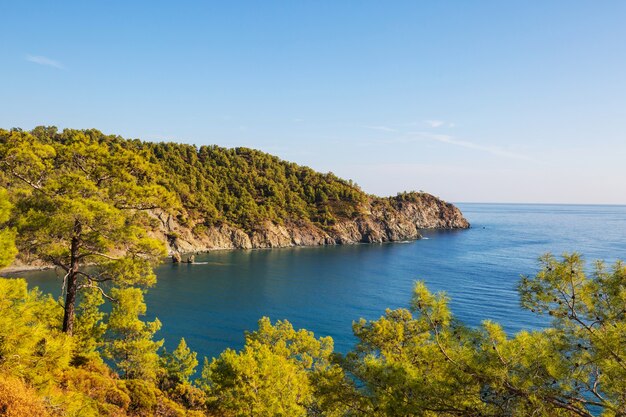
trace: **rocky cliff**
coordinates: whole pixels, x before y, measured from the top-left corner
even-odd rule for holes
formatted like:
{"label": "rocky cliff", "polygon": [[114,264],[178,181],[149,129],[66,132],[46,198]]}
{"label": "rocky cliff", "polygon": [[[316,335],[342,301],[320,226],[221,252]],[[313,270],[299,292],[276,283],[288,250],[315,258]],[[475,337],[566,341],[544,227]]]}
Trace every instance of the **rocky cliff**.
{"label": "rocky cliff", "polygon": [[[213,145],[201,146],[125,139],[114,135],[105,135],[94,129],[80,131],[69,129],[60,132],[54,127],[38,127],[29,132],[0,130],[4,161],[12,160],[16,171],[9,175],[2,175],[2,184],[16,200],[29,193],[20,189],[24,186],[19,158],[14,162],[13,150],[29,146],[46,150],[43,157],[33,154],[33,162],[28,162],[29,184],[44,181],[54,195],[64,195],[69,184],[78,180],[105,210],[119,209],[116,215],[131,220],[133,209],[144,210],[154,216],[154,221],[145,224],[151,234],[168,243],[171,254],[222,249],[241,249],[385,242],[420,238],[420,228],[468,228],[469,224],[456,207],[424,192],[403,192],[394,197],[383,198],[369,195],[351,180],[341,179],[331,172],[321,173],[258,150],[240,147],[228,149]],[[40,256],[37,262],[25,255],[19,257],[26,267],[46,266]],[[64,234],[58,244],[69,248],[72,236]],[[120,246],[110,250],[114,253],[125,249]],[[49,168],[64,166],[62,171]],[[96,155],[110,155],[106,160]],[[40,194],[34,193],[34,202]],[[18,220],[12,219],[12,228]]]}
{"label": "rocky cliff", "polygon": [[248,231],[226,224],[198,229],[181,225],[177,219],[169,215],[157,214],[161,224],[161,234],[167,241],[171,253],[178,253],[206,251],[221,249],[241,249],[286,247],[388,242],[417,239],[421,238],[420,229],[460,229],[469,228],[469,224],[457,207],[428,194],[423,193],[409,202],[396,198],[387,199],[372,197],[361,207],[361,212],[353,218],[342,220],[330,226],[319,226],[305,220],[288,220],[281,224],[267,221]]}

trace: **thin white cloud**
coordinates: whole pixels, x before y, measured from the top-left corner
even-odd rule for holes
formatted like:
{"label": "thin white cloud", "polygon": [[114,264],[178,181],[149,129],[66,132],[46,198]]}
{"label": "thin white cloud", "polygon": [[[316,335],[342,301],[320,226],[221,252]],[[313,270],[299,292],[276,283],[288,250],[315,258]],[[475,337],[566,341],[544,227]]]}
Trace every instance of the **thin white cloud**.
{"label": "thin white cloud", "polygon": [[457,139],[449,135],[439,134],[434,134],[426,132],[413,132],[411,135],[418,138],[423,138],[436,141],[443,143],[489,153],[493,155],[514,159],[526,161],[537,162],[533,158],[519,153],[509,151],[496,146],[491,146],[483,145],[472,142]]}
{"label": "thin white cloud", "polygon": [[47,66],[59,69],[63,69],[64,67],[61,63],[55,60],[42,56],[30,55],[26,55],[25,59],[30,62],[40,65]]}
{"label": "thin white cloud", "polygon": [[437,128],[442,126],[446,123],[444,121],[440,120],[425,120],[424,122],[432,128]]}
{"label": "thin white cloud", "polygon": [[[383,140],[384,143],[409,143],[418,140],[429,140],[482,152],[501,157],[530,162],[540,162],[535,159],[527,155],[496,146],[485,145],[465,140],[458,139],[453,136],[445,134],[438,134],[424,131],[408,132],[382,125],[368,125],[363,127],[368,129],[398,134]],[[435,128],[443,126],[452,128],[456,125],[450,122],[446,122],[441,120],[424,120],[423,123],[427,123],[430,127]],[[372,143],[362,143],[362,145],[372,145],[382,142],[379,140]]]}
{"label": "thin white cloud", "polygon": [[387,126],[363,126],[363,127],[368,129],[381,131],[388,132],[397,132],[397,130]]}

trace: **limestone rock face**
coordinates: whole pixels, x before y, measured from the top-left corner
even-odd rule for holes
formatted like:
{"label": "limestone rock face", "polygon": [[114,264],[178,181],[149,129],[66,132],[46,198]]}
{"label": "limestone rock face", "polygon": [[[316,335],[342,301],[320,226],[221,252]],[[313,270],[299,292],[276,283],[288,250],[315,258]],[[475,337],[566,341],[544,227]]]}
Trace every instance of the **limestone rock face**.
{"label": "limestone rock face", "polygon": [[171,253],[198,252],[225,249],[277,248],[281,247],[388,242],[417,239],[421,238],[420,229],[462,229],[471,227],[457,207],[428,194],[423,194],[416,201],[386,200],[373,198],[365,204],[360,214],[354,218],[340,221],[330,227],[322,227],[304,220],[287,221],[283,224],[277,224],[267,221],[248,231],[225,224],[209,227],[203,227],[199,231],[179,222],[170,215],[154,214],[160,221],[162,234],[165,238]]}

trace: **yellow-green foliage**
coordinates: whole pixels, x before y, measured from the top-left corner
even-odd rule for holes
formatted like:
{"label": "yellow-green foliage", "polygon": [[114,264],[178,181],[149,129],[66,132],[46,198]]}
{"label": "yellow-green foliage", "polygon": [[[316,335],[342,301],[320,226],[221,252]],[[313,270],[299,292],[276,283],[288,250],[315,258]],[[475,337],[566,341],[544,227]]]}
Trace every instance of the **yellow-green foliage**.
{"label": "yellow-green foliage", "polygon": [[[57,184],[60,188],[75,187],[84,194],[85,202],[96,199],[122,201],[116,206],[184,206],[184,211],[178,219],[184,224],[190,218],[199,223],[193,229],[200,233],[203,226],[226,222],[250,230],[267,220],[279,223],[289,220],[306,220],[323,226],[332,224],[340,219],[353,217],[361,212],[360,206],[369,197],[350,181],[344,181],[331,173],[321,174],[262,152],[245,148],[226,149],[215,146],[196,146],[171,143],[150,143],[105,135],[96,130],[65,130],[59,133],[55,127],[39,127],[30,132],[0,130],[0,159],[5,159],[20,177],[36,180],[49,167],[48,162],[67,167],[78,164],[89,173],[87,182],[83,171],[75,172],[68,170]],[[162,186],[176,194],[175,198],[155,205],[156,197],[165,198],[170,195],[162,190]],[[64,150],[70,150],[81,159],[63,156]],[[65,210],[79,209],[64,200]],[[10,188],[24,185],[11,179]],[[92,183],[89,179],[104,179],[102,183]]]}
{"label": "yellow-green foliage", "polygon": [[359,341],[357,349],[345,358],[344,367],[366,386],[359,393],[358,407],[365,415],[380,416],[432,415],[441,416],[473,415],[554,416],[613,416],[626,414],[625,382],[626,378],[626,268],[619,262],[609,271],[599,262],[592,276],[587,276],[581,256],[574,254],[559,260],[549,255],[542,258],[542,270],[533,278],[524,277],[520,285],[523,306],[535,312],[548,314],[553,317],[552,327],[531,332],[523,331],[510,338],[497,323],[486,321],[477,329],[467,328],[454,320],[448,308],[445,295],[432,295],[421,282],[416,284],[410,309],[389,310],[378,320],[370,322],[362,320],[353,326]]}
{"label": "yellow-green foliage", "polygon": [[80,302],[77,308],[74,341],[74,351],[73,360],[77,363],[83,361],[98,360],[100,357],[97,349],[102,349],[103,341],[103,337],[106,330],[106,325],[104,322],[105,315],[100,308],[104,303],[104,298],[101,292],[96,288],[85,288],[81,293]]}
{"label": "yellow-green foliage", "polygon": [[157,393],[155,387],[148,382],[138,379],[129,379],[124,382],[124,388],[129,393],[130,401],[130,409],[135,412],[148,415],[154,412],[157,405]]}
{"label": "yellow-green foliage", "polygon": [[210,406],[224,415],[231,416],[306,416],[308,410],[315,408],[314,388],[312,382],[313,375],[328,369],[333,344],[330,338],[316,339],[312,333],[305,330],[295,331],[289,322],[283,321],[272,325],[267,317],[259,320],[259,329],[246,335],[246,344],[243,350],[238,352],[228,349],[210,363],[206,360],[200,381],[210,398]]}
{"label": "yellow-green foliage", "polygon": [[292,361],[285,357],[275,353],[266,345],[253,344],[245,347],[243,351],[238,353],[232,350],[226,350],[205,369],[204,376],[209,387],[208,392],[211,397],[212,406],[225,415],[240,416],[304,416],[306,412],[306,404],[310,402],[311,390],[306,373],[302,370]]}
{"label": "yellow-green foliage", "polygon": [[36,290],[28,291],[26,281],[19,279],[0,279],[0,371],[24,378],[31,384],[39,388],[53,384],[63,370],[67,368],[71,357],[72,341],[69,337],[60,332],[60,321],[62,310],[50,296],[43,296]]}
{"label": "yellow-green foliage", "polygon": [[189,379],[195,372],[198,362],[196,352],[191,351],[187,345],[183,337],[174,351],[170,353],[164,350],[162,357],[162,366],[165,373],[165,377],[168,381],[168,386],[179,384],[189,384]]}
{"label": "yellow-green foliage", "polygon": [[7,191],[3,188],[0,188],[0,268],[9,265],[12,261],[17,253],[17,250],[15,246],[15,233],[13,229],[5,227],[5,223],[9,220],[10,213],[12,208],[12,205],[9,200]]}
{"label": "yellow-green foliage", "polygon": [[[561,261],[549,254],[541,258],[542,270],[534,277],[524,277],[519,284],[523,307],[552,317],[551,343],[550,349],[543,350],[551,353],[551,358],[543,359],[552,363],[556,389],[569,392],[571,397],[582,395],[601,406],[607,415],[626,415],[626,266],[619,260],[610,269],[602,262],[597,262],[591,277],[586,273],[583,258],[579,254],[565,255]],[[555,358],[558,365],[554,366]]]}
{"label": "yellow-green foliage", "polygon": [[305,219],[321,225],[333,224],[338,219],[349,217],[359,213],[359,205],[368,198],[354,183],[340,179],[331,173],[321,174],[305,167],[283,161],[278,158],[256,150],[245,148],[226,149],[216,146],[205,146],[199,147],[170,143],[134,143],[141,149],[149,151],[168,174],[167,178],[168,188],[176,190],[185,206],[191,214],[200,218],[208,225],[225,221],[245,228],[254,228],[263,220],[279,222],[289,219]]}
{"label": "yellow-green foliage", "polygon": [[157,352],[162,345],[164,341],[154,341],[153,336],[160,329],[161,325],[157,318],[154,322],[144,322],[139,318],[146,314],[146,306],[143,300],[143,292],[137,288],[125,288],[123,289],[113,289],[112,294],[116,301],[109,319],[107,327],[108,333],[105,348],[105,355],[114,361],[116,367],[124,378],[133,379],[139,379],[154,383],[158,374],[159,357]]}
{"label": "yellow-green foliage", "polygon": [[[229,349],[213,360],[206,360],[200,378],[190,381],[198,361],[183,339],[175,350],[158,358],[160,343],[153,340],[159,322],[146,323],[140,320],[146,309],[140,288],[113,289],[116,300],[108,320],[97,310],[101,300],[96,296],[78,316],[77,335],[71,336],[59,332],[62,310],[50,297],[28,289],[23,279],[0,279],[0,416],[40,415],[57,417],[242,416],[372,417],[405,416],[443,417],[464,416],[616,417],[626,415],[626,268],[620,261],[610,268],[599,262],[589,275],[580,255],[574,254],[558,259],[546,254],[536,277],[523,277],[519,286],[523,307],[552,318],[551,327],[508,335],[498,323],[487,320],[475,328],[465,327],[452,316],[445,293],[432,294],[423,283],[416,283],[409,309],[387,310],[379,320],[360,320],[353,325],[358,342],[354,350],[343,357],[333,353],[332,338],[317,338],[307,330],[296,330],[289,322],[261,319],[256,331],[247,333],[245,347],[239,352]],[[99,356],[105,351],[119,373],[114,372]],[[106,323],[107,333],[103,336],[97,323]]]}
{"label": "yellow-green foliage", "polygon": [[170,389],[167,394],[172,400],[190,410],[200,411],[205,409],[207,398],[204,392],[199,388],[189,383],[181,383]]}
{"label": "yellow-green foliage", "polygon": [[63,388],[64,394],[62,397],[67,397],[67,393],[72,393],[80,399],[81,407],[83,411],[88,408],[100,415],[119,415],[129,408],[130,404],[130,398],[123,384],[116,375],[111,372],[105,365],[92,363],[79,367],[73,367],[69,369],[64,373],[59,385]]}
{"label": "yellow-green foliage", "polygon": [[[138,317],[146,313],[141,290],[134,288],[117,289],[112,292],[118,300],[108,321],[109,332],[105,341],[100,330],[94,332],[94,324],[102,321],[102,313],[95,314],[93,308],[100,305],[99,301],[83,304],[84,309],[78,317],[77,333],[71,337],[60,331],[63,309],[49,296],[44,296],[36,290],[28,290],[24,279],[0,279],[0,416],[118,417],[129,416],[180,416],[201,417],[204,413],[206,398],[204,392],[185,381],[171,384],[171,393],[163,392],[158,388],[156,378],[166,372],[159,369],[159,358],[157,351],[161,343],[152,341],[153,332],[159,327],[158,322],[144,323]],[[107,348],[116,366],[127,379],[123,379],[101,360],[100,352]],[[183,347],[175,352],[183,365],[193,365],[194,353]],[[178,366],[177,370],[188,377],[190,370],[185,366]]]}
{"label": "yellow-green foliage", "polygon": [[[63,330],[71,335],[74,329],[74,309],[77,297],[82,289],[99,287],[105,281],[114,281],[117,286],[139,285],[148,286],[156,281],[152,268],[165,254],[165,245],[160,241],[147,235],[153,221],[144,211],[151,208],[166,208],[174,197],[156,182],[160,172],[155,164],[150,164],[141,153],[127,150],[117,143],[99,141],[98,134],[67,130],[51,139],[47,136],[55,130],[39,128],[30,133],[17,130],[8,131],[0,130],[0,162],[3,172],[2,179],[14,204],[8,224],[17,231],[16,241],[20,257],[26,261],[38,260],[54,265],[64,272],[67,292]],[[7,229],[2,232],[1,240],[11,231]],[[5,211],[4,202],[0,207],[0,211]],[[0,253],[0,259],[7,256]]]}

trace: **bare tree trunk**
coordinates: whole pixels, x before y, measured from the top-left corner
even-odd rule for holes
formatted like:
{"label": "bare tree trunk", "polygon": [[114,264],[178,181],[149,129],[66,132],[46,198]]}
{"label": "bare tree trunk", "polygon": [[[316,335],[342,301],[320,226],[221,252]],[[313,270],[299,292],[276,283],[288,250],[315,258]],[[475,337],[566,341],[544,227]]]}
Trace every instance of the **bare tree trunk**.
{"label": "bare tree trunk", "polygon": [[75,313],[75,308],[77,292],[78,266],[79,237],[82,231],[82,226],[79,221],[75,221],[74,230],[74,236],[72,237],[70,255],[70,268],[67,279],[67,290],[62,331],[72,336],[73,332]]}

